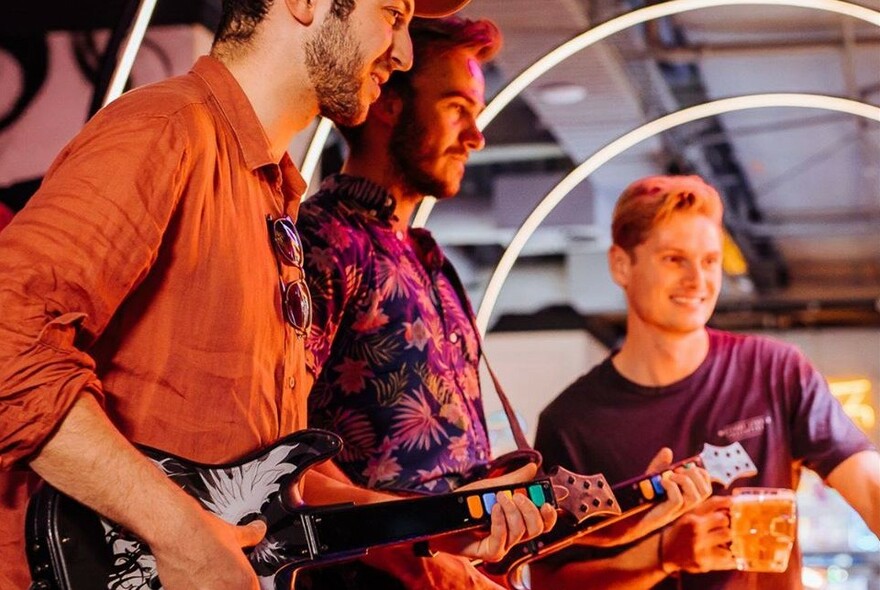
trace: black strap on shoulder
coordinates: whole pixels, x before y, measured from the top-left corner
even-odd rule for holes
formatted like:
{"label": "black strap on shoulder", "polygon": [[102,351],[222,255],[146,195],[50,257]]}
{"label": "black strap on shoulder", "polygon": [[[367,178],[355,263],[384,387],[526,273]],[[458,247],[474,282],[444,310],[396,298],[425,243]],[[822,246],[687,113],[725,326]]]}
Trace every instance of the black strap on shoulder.
{"label": "black strap on shoulder", "polygon": [[[478,342],[478,354],[485,364],[493,383],[496,392],[501,402],[504,411],[507,417],[517,448],[521,450],[526,450],[537,453],[529,444],[516,417],[515,412],[495,372],[492,368],[485,353],[480,332],[476,324],[475,316],[468,297],[458,274],[452,264],[444,257],[442,271],[454,288],[469,318]],[[538,455],[538,462],[540,465],[540,455]]]}

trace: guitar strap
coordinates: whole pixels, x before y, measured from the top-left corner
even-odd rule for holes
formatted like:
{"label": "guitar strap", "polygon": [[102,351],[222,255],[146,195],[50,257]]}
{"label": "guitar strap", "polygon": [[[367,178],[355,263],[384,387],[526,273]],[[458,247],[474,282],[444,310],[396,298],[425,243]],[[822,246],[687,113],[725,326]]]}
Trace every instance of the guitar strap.
{"label": "guitar strap", "polygon": [[[462,305],[471,323],[478,345],[478,353],[485,365],[492,380],[495,390],[504,410],[518,450],[515,454],[518,457],[528,459],[522,463],[535,462],[540,467],[542,460],[540,453],[532,448],[528,442],[517,418],[514,410],[503,388],[497,375],[491,366],[484,349],[481,335],[477,325],[475,316],[468,297],[458,274],[452,264],[444,256],[442,271],[454,288]],[[503,458],[499,457],[496,461]]]}
{"label": "guitar strap", "polygon": [[497,395],[501,403],[508,420],[516,445],[519,450],[533,450],[527,440],[508,397],[505,393],[498,377],[491,365],[485,352],[481,346],[481,357],[486,367],[491,378]]}

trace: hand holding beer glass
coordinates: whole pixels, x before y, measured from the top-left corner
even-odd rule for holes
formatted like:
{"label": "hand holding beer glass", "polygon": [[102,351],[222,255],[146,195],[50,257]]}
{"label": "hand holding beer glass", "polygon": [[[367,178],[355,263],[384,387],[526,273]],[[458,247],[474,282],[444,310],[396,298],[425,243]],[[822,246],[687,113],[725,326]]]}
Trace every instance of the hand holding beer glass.
{"label": "hand holding beer glass", "polygon": [[733,490],[730,516],[732,540],[731,549],[739,570],[765,572],[782,572],[786,570],[791,552],[797,532],[795,491],[783,488],[738,488]]}

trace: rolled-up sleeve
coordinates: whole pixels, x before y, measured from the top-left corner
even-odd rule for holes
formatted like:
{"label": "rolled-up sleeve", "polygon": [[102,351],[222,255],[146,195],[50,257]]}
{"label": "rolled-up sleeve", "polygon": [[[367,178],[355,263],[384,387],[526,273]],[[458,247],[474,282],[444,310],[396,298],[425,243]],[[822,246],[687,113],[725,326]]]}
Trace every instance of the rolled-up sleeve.
{"label": "rolled-up sleeve", "polygon": [[185,126],[173,117],[137,116],[112,106],[96,117],[62,153],[47,174],[42,187],[0,236],[0,469],[8,469],[33,454],[53,432],[79,396],[84,393],[102,397],[94,360],[86,353],[127,295],[150,271],[182,189],[186,169]]}

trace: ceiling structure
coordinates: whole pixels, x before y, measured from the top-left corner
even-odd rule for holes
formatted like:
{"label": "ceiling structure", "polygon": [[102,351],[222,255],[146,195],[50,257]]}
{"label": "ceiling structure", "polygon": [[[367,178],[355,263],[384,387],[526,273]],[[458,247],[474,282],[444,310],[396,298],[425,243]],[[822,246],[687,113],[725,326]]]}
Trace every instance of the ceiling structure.
{"label": "ceiling structure", "polygon": [[[749,264],[746,275],[727,277],[714,325],[745,329],[802,326],[880,326],[880,122],[818,109],[768,108],[730,113],[682,125],[630,148],[599,168],[566,197],[529,240],[502,292],[491,323],[494,329],[585,328],[609,344],[621,335],[624,306],[622,296],[608,275],[605,263],[611,212],[616,196],[629,182],[647,174],[681,172],[701,174],[720,189],[726,201],[725,225]],[[460,196],[435,208],[427,224],[457,264],[476,305],[505,247],[534,206],[561,178],[603,146],[639,126],[694,104],[753,93],[800,92],[835,96],[880,105],[880,28],[862,21],[813,9],[753,4],[691,10],[623,30],[565,60],[531,84],[486,127],[487,149],[472,156]],[[462,15],[495,20],[504,34],[505,47],[487,72],[489,98],[543,54],[588,29],[646,5],[639,0],[473,0]],[[110,28],[129,3],[123,0],[82,0],[74,4],[53,0],[39,4],[9,3],[0,8],[0,49],[26,56],[39,55],[33,38],[48,30]],[[158,0],[154,24],[197,23],[212,28],[219,14],[219,0]],[[338,142],[330,145],[321,168],[328,172],[338,160]],[[855,0],[855,4],[880,11],[880,0]]]}
{"label": "ceiling structure", "polygon": [[[561,203],[527,244],[499,300],[492,324],[497,329],[584,326],[608,341],[619,335],[624,302],[605,269],[611,210],[618,194],[629,182],[647,174],[681,172],[701,174],[722,191],[726,206],[725,225],[748,263],[747,275],[727,277],[714,324],[731,328],[837,325],[880,325],[880,121],[818,109],[770,108],[730,113],[683,125],[633,147],[599,168]],[[486,128],[487,148],[473,157],[462,193],[454,201],[438,204],[427,224],[468,272],[476,302],[503,248],[531,209],[563,175],[619,136],[662,116],[696,104],[745,94],[792,92],[830,95],[880,105],[880,28],[854,18],[807,8],[748,5],[699,9],[645,23],[613,35],[571,57],[536,80]],[[548,51],[580,33],[644,4],[581,0],[474,0],[463,14],[493,19],[504,33],[505,43],[489,77],[490,95]],[[863,0],[854,4],[880,11],[880,0]]]}

